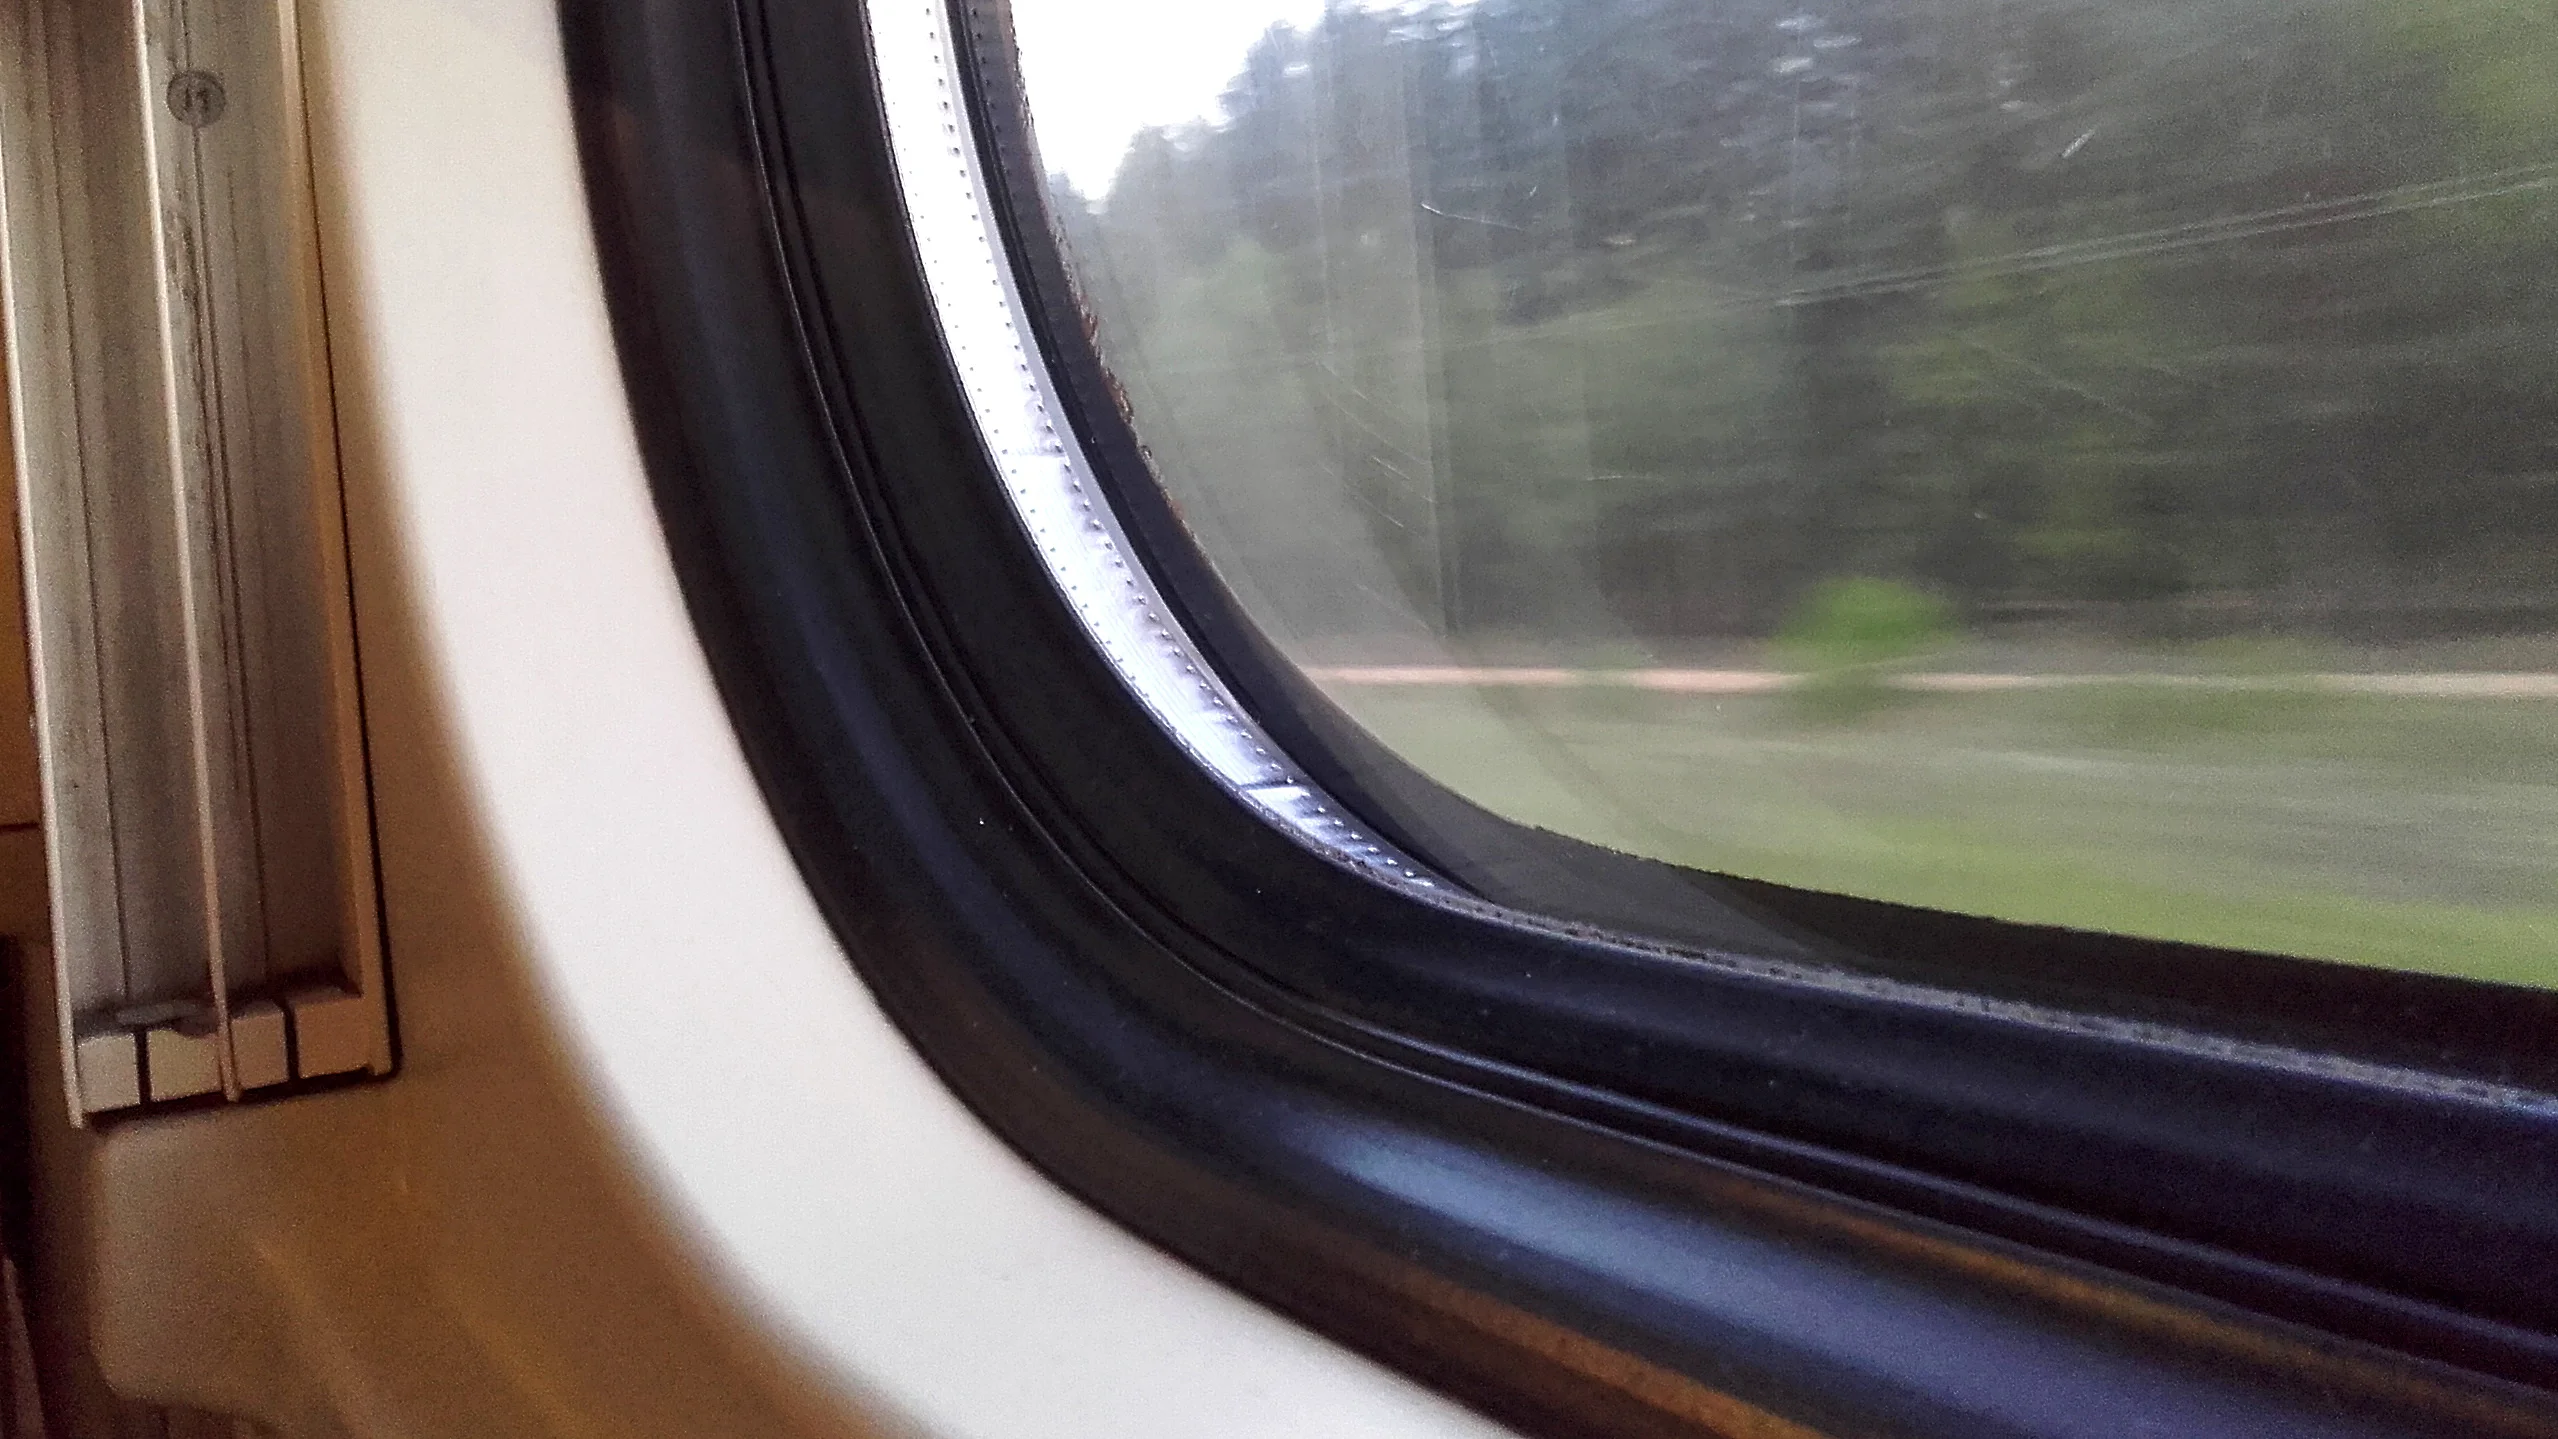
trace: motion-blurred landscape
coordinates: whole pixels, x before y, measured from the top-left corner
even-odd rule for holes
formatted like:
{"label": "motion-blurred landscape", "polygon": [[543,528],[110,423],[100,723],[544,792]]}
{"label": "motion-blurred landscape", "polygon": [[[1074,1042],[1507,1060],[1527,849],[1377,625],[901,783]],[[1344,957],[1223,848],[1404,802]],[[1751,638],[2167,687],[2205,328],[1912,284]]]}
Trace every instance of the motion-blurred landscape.
{"label": "motion-blurred landscape", "polygon": [[2558,6],[2539,0],[1722,0],[1481,0],[1463,5],[1334,8],[1306,28],[1273,27],[1242,61],[1214,118],[1136,136],[1105,194],[1054,184],[1055,208],[1102,343],[1164,484],[1252,613],[1378,735],[1462,792],[1515,819],[1686,864],[1972,912],[2534,983],[2558,983],[2558,417]]}

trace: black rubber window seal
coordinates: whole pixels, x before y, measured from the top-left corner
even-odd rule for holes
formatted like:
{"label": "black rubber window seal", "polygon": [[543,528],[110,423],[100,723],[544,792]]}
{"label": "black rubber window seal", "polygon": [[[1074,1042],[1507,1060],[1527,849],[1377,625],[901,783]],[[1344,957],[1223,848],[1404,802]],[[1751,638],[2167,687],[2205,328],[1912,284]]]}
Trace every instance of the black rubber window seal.
{"label": "black rubber window seal", "polygon": [[[1080,637],[1012,520],[941,353],[885,155],[858,8],[844,1],[565,0],[562,9],[599,250],[643,452],[686,595],[745,748],[813,892],[893,1018],[986,1122],[1070,1190],[1193,1263],[1504,1418],[1550,1432],[2116,1433],[2131,1414],[2181,1433],[2558,1433],[2553,1400],[2558,1118],[2530,1102],[2548,1057],[2470,1044],[2424,1068],[2407,1053],[2346,1054],[2373,1005],[2397,1007],[2401,1036],[2472,1008],[2508,1032],[2546,1024],[2545,996],[2442,981],[2328,999],[2336,1048],[2311,1055],[2176,1023],[2213,1005],[2172,948],[2142,947],[2168,998],[2159,1015],[2091,1015],[2002,988],[2060,939],[2006,930],[1999,946],[1888,909],[1787,915],[1785,894],[1725,892],[1864,965],[1626,941],[1581,917],[1421,903],[1319,859],[1254,819],[1169,744]],[[1391,824],[1357,754],[1244,630],[1221,635],[1125,482],[1116,498],[1239,691],[1257,705],[1332,785]],[[1970,994],[1911,954],[1934,944],[1973,966]],[[991,121],[1005,106],[980,44],[973,100]],[[1015,192],[1015,255],[1043,253]]]}

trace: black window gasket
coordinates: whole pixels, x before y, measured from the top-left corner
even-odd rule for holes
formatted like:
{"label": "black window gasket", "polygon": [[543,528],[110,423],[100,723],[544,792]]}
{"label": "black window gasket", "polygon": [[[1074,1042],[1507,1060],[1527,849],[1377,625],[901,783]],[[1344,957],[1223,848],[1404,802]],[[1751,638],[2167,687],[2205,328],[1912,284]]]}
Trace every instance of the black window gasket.
{"label": "black window gasket", "polygon": [[1503,1417],[1562,1432],[1732,1432],[1771,1414],[1830,1432],[2112,1434],[2133,1414],[2188,1432],[2558,1432],[2549,1395],[2522,1386],[2551,1372],[2553,1117],[2499,1098],[2489,1080],[2415,1088],[2373,1067],[2289,1066],[2001,1005],[1933,1001],[1905,986],[1644,946],[1485,908],[1426,906],[1321,860],[1248,816],[1155,731],[1080,637],[1018,534],[939,352],[883,150],[858,12],[848,3],[563,0],[598,245],[642,446],[686,594],[746,750],[819,902],[892,1016],[986,1121],[1070,1189],[1190,1261]]}

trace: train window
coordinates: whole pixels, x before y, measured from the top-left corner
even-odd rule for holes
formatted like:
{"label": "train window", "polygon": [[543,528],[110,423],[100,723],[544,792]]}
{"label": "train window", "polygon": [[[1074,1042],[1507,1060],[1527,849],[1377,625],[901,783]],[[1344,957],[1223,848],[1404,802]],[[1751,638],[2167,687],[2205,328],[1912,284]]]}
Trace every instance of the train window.
{"label": "train window", "polygon": [[[1022,0],[1013,7],[1032,128],[1079,293],[1140,440],[1216,571],[1290,662],[1402,758],[1509,820],[1688,867],[2006,919],[2538,984],[2558,984],[2558,435],[2557,110],[2544,103],[2558,33],[2508,5],[2210,0],[1688,5],[1629,0],[1165,7],[1157,22],[1095,28],[1078,4]],[[1111,59],[1129,34],[1171,36],[1140,60]]]}
{"label": "train window", "polygon": [[942,1078],[1036,1165],[1140,1234],[1315,1326],[1536,1432],[1981,1434],[2558,1433],[2558,986],[2491,983],[2548,976],[2546,720],[2532,576],[2557,355],[2539,311],[2545,37],[2508,7],[2179,1],[1829,6],[1510,0],[1424,6],[1127,4],[1106,25],[1060,0],[564,0],[595,227],[637,429],[687,603],[773,813],[855,968]]}

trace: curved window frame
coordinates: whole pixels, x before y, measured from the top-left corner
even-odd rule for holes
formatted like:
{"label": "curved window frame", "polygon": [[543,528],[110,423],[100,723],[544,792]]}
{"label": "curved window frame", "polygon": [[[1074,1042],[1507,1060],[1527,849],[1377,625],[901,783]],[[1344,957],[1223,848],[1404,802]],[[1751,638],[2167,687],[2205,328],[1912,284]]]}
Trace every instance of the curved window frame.
{"label": "curved window frame", "polygon": [[[1011,506],[946,346],[898,184],[861,15],[846,0],[562,0],[593,211],[623,364],[669,544],[741,739],[816,897],[891,1016],[996,1132],[1097,1208],[1216,1275],[1505,1419],[1552,1432],[1717,1432],[1784,1423],[1848,1432],[2099,1434],[2134,1412],[2189,1432],[2558,1432],[2558,1402],[2529,1382],[2558,1368],[2558,1117],[2537,1094],[2554,1059],[2524,1044],[2558,1002],[2526,991],[2003,926],[1701,878],[1500,826],[1366,744],[1234,614],[1159,496],[1081,334],[1044,221],[998,5],[958,8],[962,90],[999,232],[1061,409],[1156,587],[1246,712],[1386,844],[1411,850],[1416,806],[1476,826],[1497,862],[1443,867],[1471,897],[1425,892],[1325,858],[1256,815],[1140,708],[1063,597]],[[1689,931],[1638,943],[1544,895],[1562,875],[1600,873]],[[2148,986],[2110,1012],[2077,1005],[2058,966],[2111,953]],[[2200,1027],[2233,989],[2295,987],[2256,1035]]]}
{"label": "curved window frame", "polygon": [[1132,696],[1190,757],[1271,822],[1318,852],[1414,889],[1437,890],[1441,883],[1329,799],[1237,700],[1167,603],[1122,527],[1083,446],[1069,433],[1042,349],[1033,334],[983,174],[970,109],[961,99],[967,84],[945,6],[922,0],[869,6],[864,15],[875,48],[912,58],[877,73],[882,116],[909,226],[943,344],[975,419],[978,436],[1035,550],[1085,635],[1126,682]]}

